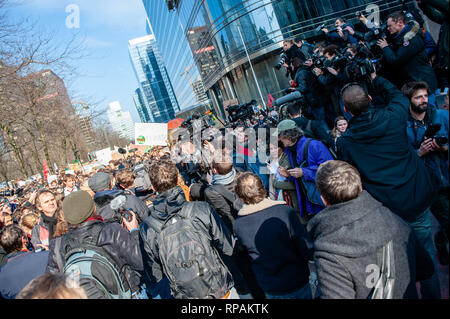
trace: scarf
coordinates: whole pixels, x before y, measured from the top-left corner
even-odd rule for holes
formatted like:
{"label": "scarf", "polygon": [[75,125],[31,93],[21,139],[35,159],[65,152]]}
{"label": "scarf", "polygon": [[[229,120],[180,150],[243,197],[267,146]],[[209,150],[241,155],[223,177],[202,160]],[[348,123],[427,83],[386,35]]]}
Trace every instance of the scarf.
{"label": "scarf", "polygon": [[51,217],[48,216],[43,213],[41,213],[41,217],[45,225],[48,229],[49,233],[49,240],[53,238],[54,231],[54,227],[55,227],[57,221],[56,216],[57,212],[55,212],[55,214]]}
{"label": "scarf", "polygon": [[222,175],[213,175],[212,181],[211,184],[216,184],[227,185],[232,183],[233,182],[236,175],[236,172],[233,166],[232,171],[231,170],[228,174]]}

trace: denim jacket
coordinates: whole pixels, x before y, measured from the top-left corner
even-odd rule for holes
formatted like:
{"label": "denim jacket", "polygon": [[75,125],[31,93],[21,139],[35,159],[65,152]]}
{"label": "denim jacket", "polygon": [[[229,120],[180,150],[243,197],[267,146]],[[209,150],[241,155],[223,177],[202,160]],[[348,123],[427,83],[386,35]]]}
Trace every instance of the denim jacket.
{"label": "denim jacket", "polygon": [[[407,136],[413,148],[417,153],[424,138],[425,131],[431,123],[436,124],[441,124],[441,127],[435,136],[442,136],[449,137],[449,113],[445,110],[437,110],[433,108],[428,108],[427,113],[423,121],[415,120],[410,114],[407,123]],[[448,151],[446,152],[432,152],[422,157],[427,165],[431,167],[435,173],[439,176],[441,184],[441,188],[449,188],[449,173],[448,169],[449,161]]]}

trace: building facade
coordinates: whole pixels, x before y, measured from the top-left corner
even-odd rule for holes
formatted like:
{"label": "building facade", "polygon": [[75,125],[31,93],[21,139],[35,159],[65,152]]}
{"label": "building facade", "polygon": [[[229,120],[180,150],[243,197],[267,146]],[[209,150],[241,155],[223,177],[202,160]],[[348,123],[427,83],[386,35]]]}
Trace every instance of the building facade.
{"label": "building facade", "polygon": [[175,95],[180,104],[180,109],[185,109],[200,103],[208,103],[208,98],[205,92],[198,67],[194,60],[193,55],[185,35],[185,31],[176,11],[169,11],[166,0],[143,0],[143,4],[147,15],[147,33],[154,35],[157,41],[171,81]]}
{"label": "building facade", "polygon": [[175,95],[163,60],[157,43],[153,35],[143,36],[129,41],[129,49],[130,59],[140,88],[134,93],[134,101],[142,122],[153,122],[162,123],[167,122],[174,118],[175,112],[179,111],[180,109]]}
{"label": "building facade", "polygon": [[129,139],[134,141],[135,136],[134,131],[134,122],[132,119],[130,112],[123,112],[119,102],[115,101],[110,103],[107,112],[107,116],[112,127],[113,131],[117,132],[121,137]]}
{"label": "building facade", "polygon": [[[351,22],[356,22],[356,10],[368,15],[372,13],[378,15],[384,22],[388,12],[403,9],[401,1],[391,0],[259,0],[167,0],[168,11],[177,13],[190,46],[204,86],[215,107],[223,110],[225,102],[237,99],[240,104],[256,99],[261,105],[267,102],[269,92],[274,97],[282,95],[282,91],[290,85],[283,69],[277,71],[274,67],[280,60],[283,40],[301,36],[305,39],[317,39],[321,33],[315,29],[323,23],[328,27],[333,26],[336,17],[342,17]],[[251,60],[255,75],[251,71],[246,51]]]}

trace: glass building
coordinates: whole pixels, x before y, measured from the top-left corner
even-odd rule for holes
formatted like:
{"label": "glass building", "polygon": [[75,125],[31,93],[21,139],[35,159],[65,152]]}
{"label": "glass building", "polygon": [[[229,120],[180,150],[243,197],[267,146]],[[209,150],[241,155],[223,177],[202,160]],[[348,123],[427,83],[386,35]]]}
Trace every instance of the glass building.
{"label": "glass building", "polygon": [[116,132],[122,137],[126,138],[130,140],[134,140],[134,122],[132,119],[130,112],[123,112],[119,102],[115,101],[110,103],[109,104],[109,108],[107,111],[107,116],[111,125],[112,129]]}
{"label": "glass building", "polygon": [[142,122],[150,122],[163,123],[168,122],[175,117],[175,113],[179,111],[180,109],[175,95],[164,63],[156,41],[153,35],[143,36],[129,41],[129,50],[130,58],[139,86],[134,95],[134,101],[138,112]]}
{"label": "glass building", "polygon": [[169,11],[166,0],[143,0],[143,4],[147,15],[147,33],[155,36],[157,42],[167,69],[167,72],[173,86],[174,92],[180,104],[180,109],[185,109],[201,103],[208,102],[208,98],[205,92],[199,71],[195,62],[182,25],[179,20],[177,11]]}
{"label": "glass building", "polygon": [[[357,22],[355,11],[361,11],[367,16],[372,7],[384,22],[388,12],[402,9],[401,1],[392,0],[230,0],[167,0],[167,11],[177,13],[188,41],[205,88],[214,104],[215,108],[223,109],[224,102],[237,99],[240,104],[256,99],[260,104],[266,103],[269,92],[274,97],[280,96],[283,89],[290,85],[283,69],[277,70],[273,68],[280,60],[283,40],[301,36],[306,39],[318,39],[321,33],[314,30],[324,22],[327,27],[334,26],[336,17],[342,17],[351,22]],[[255,73],[254,78],[245,49],[246,48]]]}

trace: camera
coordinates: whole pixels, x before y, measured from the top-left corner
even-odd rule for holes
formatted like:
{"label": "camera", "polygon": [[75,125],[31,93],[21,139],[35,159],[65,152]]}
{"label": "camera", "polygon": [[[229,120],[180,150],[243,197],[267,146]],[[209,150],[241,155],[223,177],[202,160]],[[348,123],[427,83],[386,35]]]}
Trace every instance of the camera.
{"label": "camera", "polygon": [[440,146],[442,146],[448,143],[448,138],[445,136],[438,136],[436,135],[441,128],[441,124],[430,124],[425,132],[424,137],[424,141],[426,137],[427,138],[431,138],[434,139],[436,143]]}
{"label": "camera", "polygon": [[387,38],[388,36],[386,30],[387,32],[387,26],[388,25],[384,24],[382,26],[373,29],[364,34],[364,41],[367,47],[374,56],[378,56],[382,55],[382,49],[377,45],[377,41],[382,38]]}
{"label": "camera", "polygon": [[12,190],[8,190],[6,191],[1,191],[0,193],[0,197],[9,197],[14,196],[14,193],[16,193]]}
{"label": "camera", "polygon": [[114,211],[114,218],[117,222],[121,223],[123,218],[129,222],[131,222],[133,217],[131,213],[130,214],[130,210],[125,207],[126,200],[126,196],[124,195],[119,195],[112,200],[110,204],[111,209]]}
{"label": "camera", "polygon": [[438,145],[442,147],[444,145],[448,143],[448,138],[445,136],[436,136],[432,138],[436,141],[436,142]]}
{"label": "camera", "polygon": [[284,64],[286,63],[287,65],[288,60],[288,56],[285,53],[281,54],[281,56],[280,60],[274,67],[275,69],[280,70],[283,65]]}
{"label": "camera", "polygon": [[250,102],[239,105],[235,105],[228,107],[227,111],[229,115],[228,114],[228,119],[230,123],[239,121],[240,120],[244,120],[254,115],[254,112],[252,106],[256,104],[255,100],[250,101]]}

